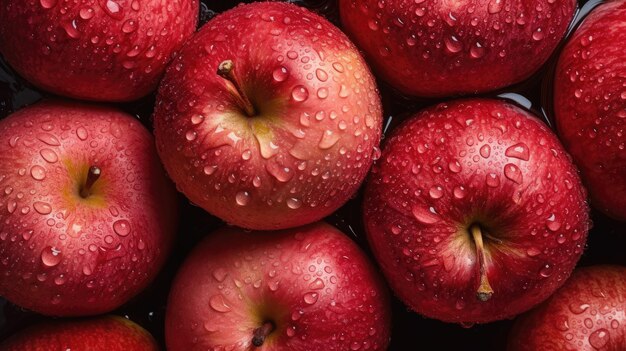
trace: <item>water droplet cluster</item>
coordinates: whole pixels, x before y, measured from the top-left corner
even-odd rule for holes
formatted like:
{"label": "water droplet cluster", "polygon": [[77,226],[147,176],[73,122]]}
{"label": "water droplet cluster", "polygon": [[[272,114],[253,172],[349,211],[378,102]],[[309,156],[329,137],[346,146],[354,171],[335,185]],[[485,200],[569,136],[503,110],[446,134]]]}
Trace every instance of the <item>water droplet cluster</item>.
{"label": "water droplet cluster", "polygon": [[[357,50],[338,29],[321,17],[297,7],[276,4],[259,14],[251,6],[241,6],[209,22],[177,56],[163,82],[154,116],[157,147],[168,172],[179,188],[192,202],[230,223],[249,228],[275,229],[299,225],[319,219],[337,209],[358,189],[373,161],[380,153],[378,146],[382,124],[381,106],[374,80]],[[249,117],[234,95],[231,84],[215,73],[217,68],[224,60],[232,60],[235,74],[244,93],[255,107],[256,114]],[[241,25],[250,26],[250,31],[240,31]],[[264,42],[262,50],[255,44]]]}
{"label": "water droplet cluster", "polygon": [[[621,190],[626,182],[626,67],[622,64],[626,59],[626,54],[614,43],[626,41],[626,23],[622,20],[626,14],[626,5],[622,2],[603,4],[592,11],[567,42],[559,58],[555,75],[554,101],[556,125],[562,141],[578,166],[595,206],[611,216],[622,220],[626,220],[626,199]],[[606,32],[610,29],[610,35]]]}
{"label": "water droplet cluster", "polygon": [[84,99],[104,101],[125,101],[137,99],[154,90],[172,55],[195,30],[197,22],[198,0],[171,0],[165,7],[159,1],[119,0],[62,1],[54,0],[33,0],[27,5],[21,1],[10,0],[3,3],[3,9],[0,13],[0,48],[5,58],[14,68],[35,85],[58,94]]}
{"label": "water droplet cluster", "polygon": [[[173,225],[170,206],[174,203],[173,189],[167,184],[156,155],[151,136],[135,119],[121,112],[74,103],[43,102],[19,111],[0,121],[0,152],[4,160],[0,164],[0,278],[0,294],[14,303],[41,313],[62,314],[69,310],[73,313],[97,313],[109,310],[124,302],[145,286],[165,259],[161,251],[167,248]],[[79,190],[86,179],[89,166],[98,165],[102,173],[88,197],[83,198]],[[159,203],[159,208],[146,205]]]}
{"label": "water droplet cluster", "polygon": [[445,96],[491,90],[521,81],[538,69],[548,58],[564,35],[577,7],[575,1],[563,0],[504,1],[500,0],[474,1],[470,3],[452,3],[445,1],[430,1],[418,0],[401,4],[382,0],[339,0],[342,24],[360,48],[366,52],[377,72],[393,86],[406,94],[420,96]]}
{"label": "water droplet cluster", "polygon": [[[586,196],[574,167],[553,133],[535,117],[515,106],[498,100],[475,99],[441,104],[418,113],[389,136],[381,157],[372,170],[372,178],[366,189],[364,217],[370,243],[379,260],[395,263],[383,269],[392,287],[412,286],[411,294],[400,297],[413,309],[430,317],[457,316],[455,322],[495,320],[514,315],[528,307],[513,300],[505,312],[498,306],[500,298],[508,301],[508,294],[522,294],[526,291],[536,291],[533,286],[541,286],[545,297],[552,293],[574,268],[560,261],[563,256],[580,256],[583,250],[589,223],[585,200]],[[515,277],[517,283],[502,287],[498,281],[491,284],[496,292],[488,303],[475,299],[476,251],[467,231],[473,223],[480,225],[485,235],[485,250],[491,259],[487,260],[488,275]],[[497,258],[502,254],[519,256],[518,261],[524,263],[524,272],[508,265],[498,264]],[[528,223],[526,228],[504,227],[501,223],[521,223]],[[459,281],[466,282],[468,289],[459,291]],[[424,303],[434,299],[442,302],[438,304]],[[537,239],[541,237],[542,247],[537,246]]]}
{"label": "water droplet cluster", "polygon": [[[192,346],[210,350],[243,349],[249,346],[255,328],[260,326],[250,322],[250,313],[261,322],[271,321],[275,326],[276,337],[283,339],[286,346],[294,350],[311,349],[310,342],[325,346],[329,350],[385,350],[388,342],[390,316],[386,314],[387,296],[365,256],[356,245],[335,228],[323,223],[318,223],[310,226],[273,233],[269,236],[258,232],[248,232],[232,227],[224,228],[212,234],[198,246],[183,265],[172,290],[166,323],[166,333],[175,331],[177,336],[170,347],[177,349],[188,349]],[[232,325],[241,326],[233,331]]]}

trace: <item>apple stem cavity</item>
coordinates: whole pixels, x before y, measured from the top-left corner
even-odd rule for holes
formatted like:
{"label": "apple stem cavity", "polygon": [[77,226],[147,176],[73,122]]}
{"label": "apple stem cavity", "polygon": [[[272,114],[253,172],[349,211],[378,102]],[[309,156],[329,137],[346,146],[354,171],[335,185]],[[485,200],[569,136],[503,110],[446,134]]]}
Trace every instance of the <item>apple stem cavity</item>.
{"label": "apple stem cavity", "polygon": [[255,347],[259,347],[262,346],[265,340],[269,334],[273,331],[275,327],[273,323],[271,322],[265,322],[262,326],[254,330],[252,341],[252,343]]}
{"label": "apple stem cavity", "polygon": [[220,63],[218,67],[217,74],[233,85],[229,87],[231,92],[239,101],[240,106],[250,118],[256,116],[256,111],[252,103],[244,92],[234,72],[234,64],[232,60],[225,60]]}
{"label": "apple stem cavity", "polygon": [[476,225],[472,225],[470,229],[476,248],[476,253],[479,265],[480,283],[476,295],[479,300],[485,302],[489,300],[492,296],[494,292],[489,282],[486,271],[486,256],[485,254],[482,234],[480,226]]}
{"label": "apple stem cavity", "polygon": [[88,171],[87,178],[84,185],[81,187],[80,191],[80,195],[82,198],[86,198],[90,196],[91,194],[91,189],[93,185],[99,178],[101,174],[101,170],[99,167],[95,166],[91,166]]}

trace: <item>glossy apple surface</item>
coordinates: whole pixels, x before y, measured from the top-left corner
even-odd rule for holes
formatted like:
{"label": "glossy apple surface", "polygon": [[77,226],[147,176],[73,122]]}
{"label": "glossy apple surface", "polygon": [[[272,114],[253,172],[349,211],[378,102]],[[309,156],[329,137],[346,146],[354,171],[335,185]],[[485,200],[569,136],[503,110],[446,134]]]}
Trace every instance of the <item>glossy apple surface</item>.
{"label": "glossy apple surface", "polygon": [[115,316],[105,316],[91,319],[64,321],[56,321],[39,324],[22,331],[0,344],[0,349],[4,351],[65,351],[78,350],[101,351],[158,351],[159,347],[151,335],[138,325],[126,319]]}
{"label": "glossy apple surface", "polygon": [[560,55],[555,77],[554,94],[554,106],[556,123],[559,134],[566,148],[578,166],[593,203],[598,209],[619,220],[626,221],[626,64],[626,4],[625,0],[616,0],[601,4],[591,12],[571,37]]}
{"label": "glossy apple surface", "polygon": [[[152,136],[137,120],[125,113],[111,108],[77,104],[72,102],[58,102],[46,101],[21,110],[0,121],[0,295],[18,305],[43,314],[64,316],[99,314],[116,308],[143,289],[154,277],[168,254],[175,228],[176,200],[173,188],[166,178],[156,153]],[[88,187],[90,169],[95,165],[100,171],[100,176]]]}
{"label": "glossy apple surface", "polygon": [[174,53],[196,29],[199,6],[198,0],[97,0],[84,1],[38,0],[34,1],[9,0],[1,2],[0,11],[0,52],[13,68],[29,81],[39,87],[57,94],[80,99],[103,101],[126,101],[140,98],[155,89]]}
{"label": "glossy apple surface", "polygon": [[335,228],[325,223],[316,223],[308,226],[270,233],[260,232],[248,232],[232,227],[225,227],[211,234],[194,249],[177,274],[170,293],[166,318],[166,342],[169,351],[220,350],[282,350],[303,351],[386,350],[390,332],[390,310],[387,291],[374,267],[356,244]]}
{"label": "glossy apple surface", "polygon": [[606,351],[615,351],[626,350],[626,267],[606,265],[578,268],[566,283],[548,300],[518,320],[509,338],[508,350],[513,351],[534,350],[559,351],[564,350],[587,351],[599,350]]}
{"label": "glossy apple surface", "polygon": [[522,81],[538,70],[546,61],[563,37],[576,9],[576,0],[476,0],[462,1],[386,0],[339,0],[341,20],[346,32],[365,53],[367,59],[379,77],[404,94],[426,97],[438,97],[491,91]]}
{"label": "glossy apple surface", "polygon": [[415,311],[428,317],[456,323],[483,323],[515,316],[544,300],[563,284],[573,269],[584,248],[589,222],[586,194],[579,180],[576,169],[553,133],[536,117],[516,106],[499,100],[475,99],[446,102],[419,112],[394,131],[387,140],[382,156],[375,166],[366,189],[363,215],[370,244],[383,271],[396,295]]}
{"label": "glossy apple surface", "polygon": [[[179,188],[192,202],[229,223],[242,227],[266,230],[292,227],[316,221],[331,213],[346,202],[359,187],[377,153],[382,124],[380,101],[373,77],[356,49],[339,29],[314,13],[291,4],[268,2],[243,5],[219,15],[206,24],[184,47],[169,69],[159,90],[154,118],[157,147],[166,169]],[[218,67],[230,60],[233,78],[229,80],[218,74]]]}

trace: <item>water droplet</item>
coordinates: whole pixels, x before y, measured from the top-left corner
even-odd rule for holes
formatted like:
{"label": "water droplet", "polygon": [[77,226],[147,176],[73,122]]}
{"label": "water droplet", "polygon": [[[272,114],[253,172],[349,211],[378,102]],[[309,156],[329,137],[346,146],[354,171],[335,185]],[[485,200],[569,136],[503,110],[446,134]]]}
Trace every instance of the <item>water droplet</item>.
{"label": "water droplet", "polygon": [[81,9],[80,8],[79,14],[82,19],[86,20],[91,19],[94,15],[95,12],[94,11],[91,7],[85,7]]}
{"label": "water droplet", "polygon": [[452,161],[448,164],[448,166],[449,170],[454,173],[459,173],[462,169],[461,164],[456,160]]}
{"label": "water droplet", "polygon": [[186,140],[191,141],[195,140],[197,138],[197,134],[196,131],[192,130],[190,130],[186,132],[185,136]]}
{"label": "water droplet", "polygon": [[122,31],[127,34],[131,33],[137,30],[138,26],[136,21],[131,19],[125,21],[122,26]]}
{"label": "water droplet", "polygon": [[319,81],[323,82],[327,81],[328,77],[328,75],[326,71],[322,69],[317,69],[316,72],[316,76]]}
{"label": "water droplet", "polygon": [[286,80],[288,78],[289,74],[289,73],[286,67],[282,66],[280,66],[273,71],[273,79],[278,82],[282,82]]}
{"label": "water droplet", "polygon": [[569,322],[567,316],[566,316],[561,315],[557,317],[555,321],[555,328],[561,331],[565,331],[569,330]]}
{"label": "water droplet", "polygon": [[509,163],[504,166],[504,171],[505,177],[517,184],[522,184],[523,180],[523,178],[522,174],[520,170],[516,165]]}
{"label": "water droplet", "polygon": [[52,208],[50,205],[50,204],[43,202],[35,202],[33,205],[33,207],[39,214],[46,215],[51,213],[52,212]]}
{"label": "water droplet", "polygon": [[333,69],[338,72],[341,73],[345,72],[344,71],[344,66],[339,62],[334,62],[332,65]]}
{"label": "water droplet", "polygon": [[36,180],[42,180],[46,177],[46,173],[44,168],[38,165],[36,165],[32,167],[30,171],[32,178]]}
{"label": "water droplet", "polygon": [[494,14],[499,13],[502,9],[504,0],[491,0],[488,5],[488,10],[489,14]]}
{"label": "water droplet", "polygon": [[341,84],[339,93],[339,97],[343,98],[347,98],[350,94],[350,92],[348,88],[343,84]]}
{"label": "water droplet", "polygon": [[551,215],[546,221],[546,225],[548,229],[554,232],[559,230],[561,226],[561,224],[560,222],[556,220],[556,218],[555,214],[551,214]]}
{"label": "water droplet", "polygon": [[49,9],[53,7],[57,4],[57,0],[40,0],[40,3],[43,8]]}
{"label": "water droplet", "polygon": [[60,142],[59,142],[58,138],[53,135],[46,133],[42,133],[37,136],[37,139],[43,142],[48,145],[53,146],[60,146]]}
{"label": "water droplet", "polygon": [[506,149],[505,154],[505,155],[509,157],[513,157],[521,160],[528,161],[529,159],[529,150],[528,146],[524,143],[519,143],[514,145],[513,145]]}
{"label": "water droplet", "polygon": [[113,223],[113,228],[114,232],[120,236],[124,237],[128,235],[130,233],[131,229],[130,223],[127,220],[123,219],[122,220],[118,220]]}
{"label": "water droplet", "polygon": [[319,290],[324,288],[325,286],[324,282],[319,278],[316,278],[313,282],[309,284],[309,288],[313,290]]}
{"label": "water droplet", "polygon": [[486,144],[482,146],[479,151],[480,155],[484,158],[488,158],[489,157],[491,152],[491,148],[489,144]]}
{"label": "water droplet", "polygon": [[605,347],[608,343],[610,339],[610,335],[608,331],[608,330],[601,328],[597,330],[590,334],[588,339],[590,344],[595,348],[597,349],[601,349]]}
{"label": "water droplet", "polygon": [[544,278],[551,276],[553,269],[549,264],[546,264],[540,271],[540,276]]}
{"label": "water droplet", "polygon": [[105,12],[106,14],[115,19],[118,20],[122,19],[124,16],[123,12],[123,8],[116,1],[110,0],[102,0],[104,1],[100,1],[101,6]]}
{"label": "water droplet", "polygon": [[529,257],[535,257],[542,253],[540,249],[533,247],[529,247],[526,252]]}
{"label": "water droplet", "polygon": [[230,303],[226,300],[224,296],[220,294],[219,294],[212,296],[209,301],[209,304],[212,309],[218,312],[225,313],[231,311]]}
{"label": "water droplet", "polygon": [[490,187],[498,187],[500,183],[500,179],[499,178],[495,173],[490,173],[486,175],[486,184]]}
{"label": "water droplet", "polygon": [[52,150],[47,148],[45,148],[40,151],[40,154],[44,160],[50,163],[54,163],[58,161],[58,157],[56,153]]}
{"label": "water droplet", "polygon": [[462,186],[458,186],[453,189],[453,196],[454,194],[455,198],[460,199],[464,198],[466,195],[466,191],[464,187]]}
{"label": "water droplet", "polygon": [[319,295],[316,293],[311,292],[304,295],[304,299],[303,297],[305,303],[311,305],[317,302]]}
{"label": "water droplet", "polygon": [[223,282],[228,274],[228,273],[225,269],[221,268],[218,268],[214,270],[212,274],[214,278],[217,282]]}
{"label": "water droplet", "polygon": [[614,320],[611,321],[610,325],[612,329],[618,329],[620,325],[619,321],[614,319]]}
{"label": "water droplet", "polygon": [[293,88],[291,95],[294,101],[298,102],[302,102],[308,99],[308,95],[309,95],[308,91],[305,87],[301,85],[298,85]]}
{"label": "water droplet", "polygon": [[336,133],[330,130],[327,130],[323,132],[323,133],[319,143],[318,146],[321,149],[328,149],[335,145],[339,140],[340,136]]}
{"label": "water droplet", "polygon": [[463,46],[461,42],[453,35],[452,36],[448,36],[444,38],[444,40],[445,46],[448,51],[452,53],[456,53],[460,52],[463,48]]}
{"label": "water droplet", "polygon": [[287,206],[292,209],[297,209],[301,207],[302,206],[302,202],[299,199],[295,198],[289,198],[287,201]]}
{"label": "water droplet", "polygon": [[79,139],[84,141],[85,140],[87,139],[88,135],[88,133],[86,129],[82,127],[78,127],[76,131],[76,134]]}
{"label": "water droplet", "polygon": [[324,87],[318,89],[317,94],[318,98],[323,99],[327,98],[329,94],[328,89]]}
{"label": "water droplet", "polygon": [[541,28],[538,28],[532,35],[533,40],[538,41],[542,40],[544,38],[544,34]]}
{"label": "water droplet", "polygon": [[236,194],[235,198],[237,205],[242,206],[246,206],[250,201],[250,194],[246,191],[241,191]]}
{"label": "water droplet", "polygon": [[585,303],[573,303],[569,305],[569,307],[570,311],[575,314],[581,314],[587,310],[588,308],[589,310],[590,305]]}
{"label": "water droplet", "polygon": [[480,43],[476,42],[470,49],[470,54],[472,58],[479,58],[483,57],[485,53],[485,49],[484,48]]}
{"label": "water droplet", "polygon": [[429,193],[430,197],[434,199],[438,199],[442,197],[443,195],[443,188],[440,186],[434,186],[430,188]]}
{"label": "water droplet", "polygon": [[41,255],[41,260],[44,265],[48,267],[53,267],[57,265],[61,262],[62,256],[61,251],[53,247],[49,246],[48,246],[42,250]]}
{"label": "water droplet", "polygon": [[427,209],[420,206],[414,206],[412,209],[412,213],[417,220],[422,223],[427,224],[431,224],[435,223],[439,221],[439,216],[433,207]]}

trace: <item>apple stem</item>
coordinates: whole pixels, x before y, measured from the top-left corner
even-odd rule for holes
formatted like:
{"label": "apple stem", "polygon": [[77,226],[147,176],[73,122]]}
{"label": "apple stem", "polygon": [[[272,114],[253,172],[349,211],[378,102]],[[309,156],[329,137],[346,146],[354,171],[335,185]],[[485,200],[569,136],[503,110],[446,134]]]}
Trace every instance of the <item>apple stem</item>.
{"label": "apple stem", "polygon": [[80,196],[84,198],[88,198],[91,194],[90,190],[93,185],[99,178],[101,174],[101,170],[99,167],[95,166],[91,166],[88,171],[87,178],[84,185],[83,186],[80,190]]}
{"label": "apple stem", "polygon": [[252,343],[255,347],[259,347],[262,346],[267,336],[273,331],[275,327],[273,323],[271,322],[265,322],[262,326],[254,330],[253,336]]}
{"label": "apple stem", "polygon": [[490,299],[494,292],[489,282],[486,271],[486,260],[482,235],[480,227],[477,225],[473,225],[470,229],[476,248],[476,253],[479,265],[480,283],[476,295],[479,300],[484,302]]}
{"label": "apple stem", "polygon": [[232,87],[229,86],[231,93],[237,97],[240,105],[248,116],[252,117],[256,115],[256,112],[254,106],[244,92],[234,72],[234,64],[232,60],[225,60],[220,63],[218,67],[217,74],[223,78],[228,82],[232,84]]}

